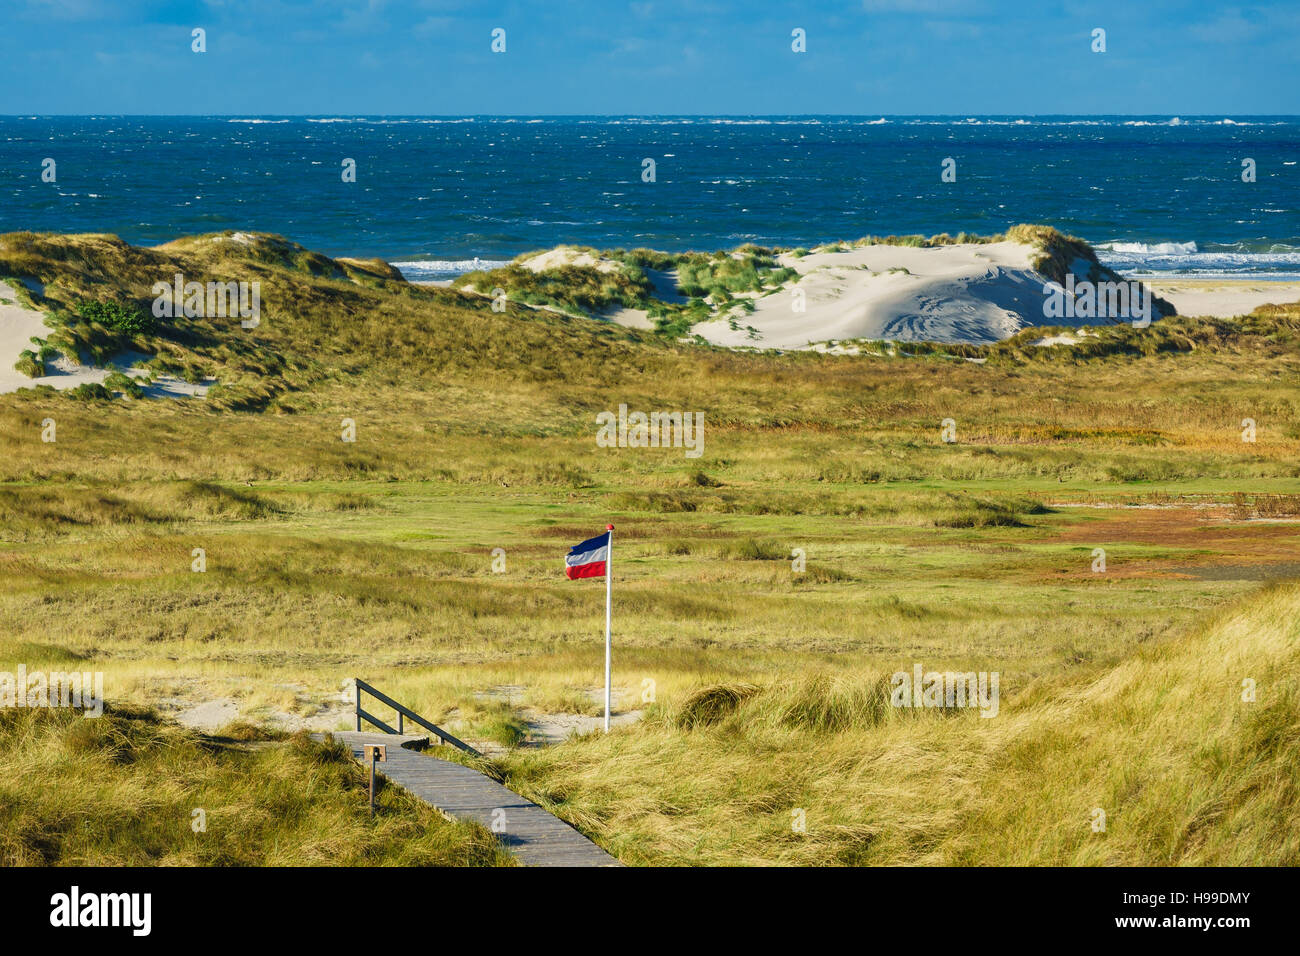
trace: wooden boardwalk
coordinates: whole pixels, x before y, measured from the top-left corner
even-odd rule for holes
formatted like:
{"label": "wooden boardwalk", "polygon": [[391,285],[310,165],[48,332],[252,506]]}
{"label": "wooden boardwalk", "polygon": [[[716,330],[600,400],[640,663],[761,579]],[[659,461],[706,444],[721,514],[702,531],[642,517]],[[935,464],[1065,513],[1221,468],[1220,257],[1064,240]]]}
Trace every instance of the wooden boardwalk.
{"label": "wooden boardwalk", "polygon": [[403,742],[417,745],[428,738],[352,731],[334,733],[334,737],[350,747],[355,758],[364,764],[363,747],[367,744],[386,744],[386,762],[376,764],[377,772],[454,819],[476,821],[494,831],[505,848],[525,866],[620,866],[620,862],[559,818],[473,769],[404,747]]}

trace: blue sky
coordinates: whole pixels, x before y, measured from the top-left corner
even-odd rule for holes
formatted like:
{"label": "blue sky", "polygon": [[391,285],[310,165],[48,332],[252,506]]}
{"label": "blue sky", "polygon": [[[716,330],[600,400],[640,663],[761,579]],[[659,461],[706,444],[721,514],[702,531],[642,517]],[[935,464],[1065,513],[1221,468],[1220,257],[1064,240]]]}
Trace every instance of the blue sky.
{"label": "blue sky", "polygon": [[[494,3],[429,0],[0,0],[0,114],[455,114],[1118,113],[1178,115],[1300,113],[1300,2],[1216,4],[1190,0],[1132,0],[1090,3],[1037,0],[852,0],[795,4],[757,0],[590,0]],[[207,31],[207,53],[191,53],[191,28]],[[506,53],[490,52],[491,30],[506,29]],[[806,30],[807,53],[791,52],[791,30]],[[1091,52],[1091,32],[1106,29],[1107,53]]]}

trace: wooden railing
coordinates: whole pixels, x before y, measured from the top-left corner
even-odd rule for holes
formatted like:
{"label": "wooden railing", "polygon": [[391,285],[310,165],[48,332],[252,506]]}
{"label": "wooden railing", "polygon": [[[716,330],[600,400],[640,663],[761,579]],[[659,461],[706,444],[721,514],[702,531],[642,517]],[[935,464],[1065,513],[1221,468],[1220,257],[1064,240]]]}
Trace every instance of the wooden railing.
{"label": "wooden railing", "polygon": [[[435,736],[440,744],[450,744],[472,755],[481,756],[479,752],[454,736],[376,689],[371,685],[359,679],[355,679],[356,691],[356,730],[361,732],[363,719],[390,734],[403,734],[405,720],[409,719]],[[396,729],[384,721],[362,709],[362,693],[367,694],[392,708],[396,711],[398,725]]]}

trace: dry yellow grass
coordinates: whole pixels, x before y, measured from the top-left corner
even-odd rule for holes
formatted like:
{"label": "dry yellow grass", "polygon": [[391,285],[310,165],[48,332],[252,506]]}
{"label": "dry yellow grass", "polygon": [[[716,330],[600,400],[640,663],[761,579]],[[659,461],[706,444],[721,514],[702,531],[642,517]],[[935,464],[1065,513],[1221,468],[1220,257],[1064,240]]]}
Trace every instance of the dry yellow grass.
{"label": "dry yellow grass", "polygon": [[7,866],[62,865],[88,866],[409,865],[474,866],[512,864],[487,829],[471,824],[453,824],[399,788],[381,786],[374,819],[369,814],[366,778],[345,746],[313,743],[302,734],[286,741],[269,740],[248,725],[229,728],[223,735],[197,735],[161,721],[151,712],[112,706],[101,717],[89,719],[69,710],[0,710],[0,864]]}
{"label": "dry yellow grass", "polygon": [[[1140,649],[1116,666],[1046,678],[1003,700],[999,716],[920,714],[882,706],[881,675],[855,672],[786,678],[749,690],[706,727],[687,722],[669,705],[640,727],[534,752],[517,752],[497,765],[508,784],[547,804],[594,834],[626,860],[656,864],[1293,865],[1300,863],[1300,782],[1294,770],[1300,757],[1300,585],[1288,584],[1252,596],[1176,639]],[[1243,700],[1245,681],[1253,682],[1254,700]],[[802,814],[805,833],[791,825]]]}
{"label": "dry yellow grass", "polygon": [[[0,661],[101,670],[111,700],[139,705],[231,698],[248,720],[347,720],[336,712],[341,682],[360,675],[430,717],[507,744],[538,714],[595,715],[601,674],[603,610],[599,588],[562,579],[561,554],[612,519],[618,526],[615,707],[645,710],[642,722],[609,736],[507,755],[502,770],[630,862],[1294,862],[1294,840],[1272,822],[1295,809],[1279,760],[1294,758],[1295,697],[1281,668],[1292,589],[1270,592],[1204,631],[1197,622],[1300,561],[1293,502],[1300,471],[1295,311],[1111,330],[1080,348],[1033,349],[1024,336],[998,346],[889,357],[727,353],[521,308],[498,315],[477,298],[411,289],[373,265],[331,261],[277,240],[252,248],[193,240],[137,251],[104,237],[0,236],[0,273],[38,277],[53,309],[92,294],[138,302],[159,274],[260,276],[275,310],[254,336],[205,319],[148,342],[190,372],[225,376],[232,389],[212,402],[84,401],[43,390],[0,396]],[[879,679],[918,660],[933,668],[1000,671],[1006,701],[998,718],[880,715]],[[597,447],[594,415],[620,405],[705,412],[705,455]],[[719,723],[687,730],[676,717],[702,685],[753,687]],[[1227,679],[1259,681],[1260,703],[1231,709]],[[1129,504],[1168,523],[1108,520]],[[1241,565],[1244,573],[1198,578],[1188,570]],[[1088,571],[1096,545],[1107,548],[1110,571]],[[1088,829],[1094,806],[1109,814],[1104,837]],[[958,442],[940,441],[940,420],[957,419]],[[1236,641],[1246,657],[1239,677],[1226,665]],[[45,418],[58,420],[58,442],[39,440]],[[340,440],[342,417],[357,422],[357,442]],[[1258,422],[1257,442],[1240,440],[1244,417]],[[807,834],[791,832],[794,808],[806,810]],[[506,549],[507,572],[492,572],[493,548]],[[193,548],[206,550],[207,571],[191,572]],[[806,550],[806,570],[792,570],[792,548]]]}

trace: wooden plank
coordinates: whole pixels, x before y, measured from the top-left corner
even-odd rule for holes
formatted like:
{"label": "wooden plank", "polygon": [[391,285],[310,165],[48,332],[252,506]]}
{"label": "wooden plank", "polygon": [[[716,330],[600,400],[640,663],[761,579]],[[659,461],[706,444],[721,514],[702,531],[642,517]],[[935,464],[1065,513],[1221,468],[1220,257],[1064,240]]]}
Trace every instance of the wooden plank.
{"label": "wooden plank", "polygon": [[347,744],[358,761],[362,761],[365,744],[389,743],[388,760],[376,768],[380,774],[453,819],[475,820],[493,831],[506,849],[527,866],[621,866],[618,861],[572,827],[549,812],[471,768],[417,752],[404,746],[393,746],[406,738],[380,733],[350,732],[334,733],[335,738]]}

